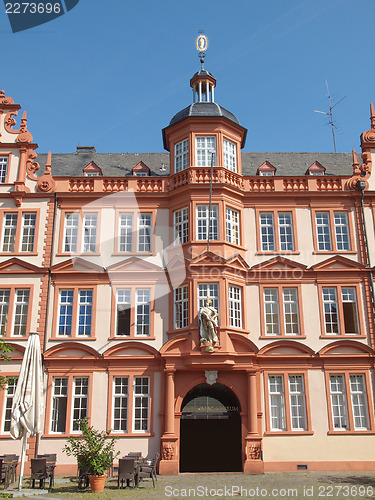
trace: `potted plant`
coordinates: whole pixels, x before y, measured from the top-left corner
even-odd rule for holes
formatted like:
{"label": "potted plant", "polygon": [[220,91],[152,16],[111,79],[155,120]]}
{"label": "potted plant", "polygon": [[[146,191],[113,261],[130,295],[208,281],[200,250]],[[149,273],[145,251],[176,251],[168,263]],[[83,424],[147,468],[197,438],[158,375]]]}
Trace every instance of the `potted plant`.
{"label": "potted plant", "polygon": [[120,452],[114,453],[115,442],[118,438],[109,438],[110,431],[98,431],[92,426],[88,425],[88,419],[83,419],[78,422],[81,435],[68,438],[68,443],[64,446],[63,451],[69,456],[74,456],[77,460],[78,466],[80,470],[88,474],[92,492],[102,492],[104,488],[107,471],[113,464],[114,459],[118,456]]}

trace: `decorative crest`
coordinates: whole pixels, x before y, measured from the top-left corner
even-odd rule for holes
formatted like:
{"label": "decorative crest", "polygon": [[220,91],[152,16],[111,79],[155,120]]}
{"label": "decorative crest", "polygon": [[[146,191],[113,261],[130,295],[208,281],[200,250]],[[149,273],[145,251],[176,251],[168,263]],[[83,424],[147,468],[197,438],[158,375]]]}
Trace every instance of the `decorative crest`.
{"label": "decorative crest", "polygon": [[204,60],[206,55],[206,51],[208,47],[208,40],[203,30],[199,30],[198,35],[196,39],[196,48],[199,52],[200,61],[202,65],[202,70],[204,70]]}

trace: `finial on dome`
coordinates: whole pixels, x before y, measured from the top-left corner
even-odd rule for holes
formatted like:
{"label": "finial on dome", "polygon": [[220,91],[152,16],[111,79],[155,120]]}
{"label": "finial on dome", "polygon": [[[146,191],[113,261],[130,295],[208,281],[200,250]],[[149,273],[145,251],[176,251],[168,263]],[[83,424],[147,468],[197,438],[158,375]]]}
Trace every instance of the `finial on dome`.
{"label": "finial on dome", "polygon": [[375,112],[373,103],[370,103],[370,112],[371,128],[375,129]]}
{"label": "finial on dome", "polygon": [[206,55],[206,51],[208,47],[208,40],[206,36],[205,35],[203,30],[199,30],[198,35],[196,39],[196,48],[199,52],[200,61],[202,66],[201,67],[202,72],[204,69],[204,60]]}

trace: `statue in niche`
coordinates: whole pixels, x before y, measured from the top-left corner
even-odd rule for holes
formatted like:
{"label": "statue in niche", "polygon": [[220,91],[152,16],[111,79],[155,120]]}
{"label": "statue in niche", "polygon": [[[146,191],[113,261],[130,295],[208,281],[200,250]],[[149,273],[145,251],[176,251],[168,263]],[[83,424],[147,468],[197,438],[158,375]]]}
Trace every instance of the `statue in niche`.
{"label": "statue in niche", "polygon": [[213,307],[211,298],[207,297],[205,304],[200,310],[198,315],[199,319],[200,329],[200,344],[205,347],[207,352],[213,352],[215,347],[219,346],[219,341],[217,336],[216,329],[218,325],[218,314],[217,310]]}

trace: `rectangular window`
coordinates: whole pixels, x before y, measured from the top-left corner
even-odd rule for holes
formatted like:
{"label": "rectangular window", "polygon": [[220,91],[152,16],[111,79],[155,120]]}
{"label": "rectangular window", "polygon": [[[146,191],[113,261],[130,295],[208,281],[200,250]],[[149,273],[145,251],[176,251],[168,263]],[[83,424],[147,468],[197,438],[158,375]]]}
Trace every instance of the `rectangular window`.
{"label": "rectangular window", "polygon": [[336,242],[336,246],[338,251],[350,251],[350,244],[348,224],[348,217],[346,212],[334,212],[334,222]]}
{"label": "rectangular window", "polygon": [[286,431],[285,399],[284,392],[284,383],[282,375],[269,375],[268,379],[269,389],[270,422],[270,427],[271,431]]}
{"label": "rectangular window", "polygon": [[127,432],[128,428],[128,401],[129,381],[128,377],[113,377],[113,408],[112,427],[114,431],[121,432]]}
{"label": "rectangular window", "polygon": [[86,377],[73,377],[73,384],[72,419],[72,431],[79,431],[79,420],[83,419],[87,417],[88,405],[88,397],[89,379]]}
{"label": "rectangular window", "polygon": [[242,328],[242,305],[241,288],[233,285],[229,285],[229,312],[230,326],[237,328]]}
{"label": "rectangular window", "polygon": [[[207,240],[208,234],[209,205],[197,205],[196,209],[197,211],[197,240]],[[210,230],[210,240],[218,240],[218,205],[211,205]]]}
{"label": "rectangular window", "polygon": [[211,165],[212,152],[214,153],[213,160],[213,164],[216,165],[216,136],[197,136],[196,139],[196,166],[201,167],[206,167]]}
{"label": "rectangular window", "polygon": [[218,283],[200,283],[198,286],[198,305],[199,309],[205,306],[206,300],[208,296],[212,301],[212,306],[219,312],[219,287]]}
{"label": "rectangular window", "polygon": [[76,253],[78,248],[78,235],[79,213],[70,213],[65,215],[64,240],[64,252]]}
{"label": "rectangular window", "polygon": [[186,328],[188,325],[188,285],[183,286],[179,287],[174,290],[174,317],[175,329]]}
{"label": "rectangular window", "polygon": [[292,212],[280,212],[276,210],[269,212],[260,212],[259,215],[260,239],[260,247],[262,252],[291,252],[295,250],[293,227],[293,217]]}
{"label": "rectangular window", "polygon": [[115,336],[151,336],[151,289],[128,289],[118,289],[116,293],[116,317]]}
{"label": "rectangular window", "polygon": [[323,212],[315,212],[315,220],[317,239],[317,247],[318,251],[332,251],[336,252],[351,251],[348,216],[347,212],[339,211],[325,211]]}
{"label": "rectangular window", "polygon": [[133,248],[133,213],[121,213],[119,217],[119,252],[132,252]]}
{"label": "rectangular window", "polygon": [[67,336],[71,336],[72,332],[73,312],[73,306],[74,290],[60,290],[59,297],[59,320],[58,335]]}
{"label": "rectangular window", "polygon": [[117,291],[117,322],[116,335],[121,336],[130,336],[130,328],[131,306],[131,289],[122,289]]}
{"label": "rectangular window", "polygon": [[260,223],[261,243],[261,247],[262,251],[275,251],[275,245],[274,222],[274,218],[273,213],[260,213]]}
{"label": "rectangular window", "polygon": [[174,219],[174,245],[177,245],[188,242],[188,208],[183,208],[175,211],[173,215]]}
{"label": "rectangular window", "polygon": [[150,334],[150,311],[151,289],[136,289],[136,322],[135,329],[136,335],[149,336]]}
{"label": "rectangular window", "polygon": [[17,221],[18,217],[17,213],[5,213],[4,216],[3,232],[2,243],[2,252],[15,252],[15,246],[17,227]]}
{"label": "rectangular window", "polygon": [[234,172],[237,172],[236,151],[236,145],[228,140],[224,139],[223,141],[224,161],[224,167]]}
{"label": "rectangular window", "polygon": [[51,425],[51,432],[62,433],[66,433],[67,400],[68,402],[68,378],[64,377],[55,377],[53,380],[52,412]]}
{"label": "rectangular window", "polygon": [[134,377],[134,395],[133,406],[134,410],[133,427],[133,432],[145,432],[145,433],[149,431],[149,414],[150,382],[149,377]]}
{"label": "rectangular window", "polygon": [[228,242],[238,245],[240,244],[239,219],[239,211],[226,207],[226,238]]}
{"label": "rectangular window", "polygon": [[34,244],[36,221],[36,213],[23,213],[22,216],[21,244],[20,252],[32,252],[34,248]]}
{"label": "rectangular window", "polygon": [[13,400],[15,393],[17,382],[17,378],[12,379],[7,381],[6,387],[5,400],[5,407],[3,423],[3,429],[2,427],[3,432],[9,432],[11,427],[11,416],[12,410]]}
{"label": "rectangular window", "polygon": [[0,156],[0,183],[4,184],[6,182],[8,166],[8,156]]}
{"label": "rectangular window", "polygon": [[289,432],[308,431],[304,376],[300,374],[284,374],[268,375],[268,382],[269,404],[269,427],[271,431],[280,432],[290,431]]}
{"label": "rectangular window", "polygon": [[8,319],[9,308],[10,298],[10,290],[0,290],[0,334],[1,336],[5,336],[7,331]]}
{"label": "rectangular window", "polygon": [[[353,287],[345,287],[339,286],[337,287],[323,287],[322,290],[323,308],[324,320],[324,330],[326,335],[360,335],[356,289]],[[339,296],[341,299],[341,304],[339,304],[338,300]]]}
{"label": "rectangular window", "polygon": [[291,424],[291,430],[307,430],[306,417],[306,407],[303,375],[289,375],[289,400],[290,404]]}
{"label": "rectangular window", "polygon": [[189,143],[188,139],[185,140],[175,145],[175,171],[176,173],[184,169],[188,168],[189,152]]}
{"label": "rectangular window", "polygon": [[0,336],[8,336],[25,337],[27,333],[29,313],[30,289],[16,289],[13,288],[9,289],[0,289]]}
{"label": "rectangular window", "polygon": [[292,214],[289,212],[278,212],[278,220],[279,240],[280,250],[285,251],[294,251],[293,237]]}
{"label": "rectangular window", "polygon": [[[294,287],[277,287],[273,288],[264,288],[263,291],[264,313],[265,335],[270,336],[280,336],[278,335],[295,336],[301,334],[300,329],[298,298],[298,289]],[[283,307],[279,307],[281,303]]]}
{"label": "rectangular window", "polygon": [[138,215],[138,220],[137,243],[137,252],[151,252],[151,242],[152,220],[152,214],[142,213]]}
{"label": "rectangular window", "polygon": [[349,377],[350,385],[351,401],[351,405],[353,414],[354,428],[356,430],[369,430],[369,416],[368,412],[367,399],[365,379],[363,374],[351,374]]}
{"label": "rectangular window", "polygon": [[283,288],[283,307],[284,317],[285,335],[299,335],[299,324],[298,303],[297,288]]}
{"label": "rectangular window", "polygon": [[78,335],[83,336],[91,336],[92,319],[93,297],[93,290],[79,290],[78,295]]}
{"label": "rectangular window", "polygon": [[28,317],[29,297],[30,291],[27,289],[23,290],[16,290],[15,296],[14,311],[14,318],[13,335],[18,336],[26,336],[27,322]]}
{"label": "rectangular window", "polygon": [[82,249],[83,253],[92,253],[96,252],[97,237],[97,233],[98,213],[85,213],[83,216],[83,247]]}
{"label": "rectangular window", "polygon": [[58,312],[58,322],[57,335],[60,336],[73,337],[77,336],[81,337],[85,336],[88,337],[93,335],[93,307],[94,293],[93,289],[59,289]]}

